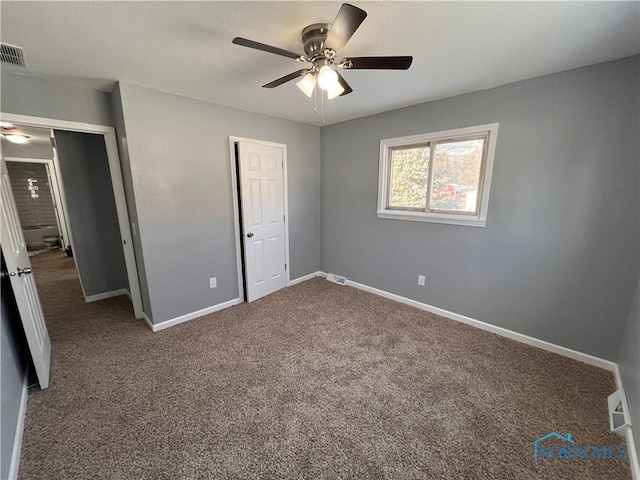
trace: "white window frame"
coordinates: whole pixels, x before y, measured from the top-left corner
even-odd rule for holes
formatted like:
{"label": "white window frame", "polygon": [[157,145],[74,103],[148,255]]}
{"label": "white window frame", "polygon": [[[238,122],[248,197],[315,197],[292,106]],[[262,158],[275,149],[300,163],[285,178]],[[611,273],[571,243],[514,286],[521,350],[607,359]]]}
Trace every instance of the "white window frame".
{"label": "white window frame", "polygon": [[[470,127],[416,135],[380,140],[380,147],[377,217],[380,218],[439,223],[480,227],[485,227],[487,217],[497,135],[499,124],[494,123]],[[388,200],[390,184],[390,175],[391,159],[389,153],[393,147],[404,147],[411,148],[412,146],[440,140],[463,140],[467,136],[489,134],[485,146],[485,156],[480,176],[480,183],[478,191],[480,197],[477,215],[470,215],[466,213],[444,213],[398,209],[388,207]],[[430,173],[429,183],[433,181],[432,172]],[[433,166],[429,165],[432,171]]]}

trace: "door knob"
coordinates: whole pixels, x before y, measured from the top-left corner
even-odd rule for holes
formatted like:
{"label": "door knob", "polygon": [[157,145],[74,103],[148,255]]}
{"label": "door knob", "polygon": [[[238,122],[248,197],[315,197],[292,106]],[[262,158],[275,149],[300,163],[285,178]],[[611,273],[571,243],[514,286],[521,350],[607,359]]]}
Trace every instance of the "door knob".
{"label": "door knob", "polygon": [[254,236],[255,235],[251,232],[250,231],[247,235],[248,238],[250,238]]}
{"label": "door knob", "polygon": [[[32,274],[32,269],[28,267],[24,268],[17,268],[17,275],[20,276],[24,274],[26,275],[28,274]],[[10,274],[13,275],[15,275],[15,273]]]}

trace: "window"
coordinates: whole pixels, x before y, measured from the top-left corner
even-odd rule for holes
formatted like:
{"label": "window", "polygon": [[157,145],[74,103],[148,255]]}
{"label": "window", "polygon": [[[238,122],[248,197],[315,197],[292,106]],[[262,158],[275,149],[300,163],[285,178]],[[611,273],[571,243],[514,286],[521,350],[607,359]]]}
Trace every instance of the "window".
{"label": "window", "polygon": [[377,217],[476,226],[485,226],[498,123],[474,127],[382,140],[380,144],[380,167]]}

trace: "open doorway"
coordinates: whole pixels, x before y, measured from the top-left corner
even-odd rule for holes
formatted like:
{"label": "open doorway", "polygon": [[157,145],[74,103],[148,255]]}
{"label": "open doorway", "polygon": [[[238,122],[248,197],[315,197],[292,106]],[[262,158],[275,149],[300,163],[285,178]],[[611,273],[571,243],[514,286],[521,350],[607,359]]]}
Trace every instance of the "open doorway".
{"label": "open doorway", "polygon": [[[107,180],[110,176],[108,160],[103,135],[15,125],[4,129],[2,149],[25,242],[36,277],[41,273],[56,279],[56,272],[50,269],[74,270],[80,283],[84,300],[90,302],[122,295],[131,296],[113,188]],[[15,136],[24,143],[11,143]],[[55,283],[49,282],[50,288],[58,288]]]}
{"label": "open doorway", "polygon": [[8,171],[24,237],[30,256],[41,254],[54,248],[61,248],[71,256],[72,252],[68,241],[69,237],[64,227],[65,221],[61,218],[64,214],[59,197],[59,188],[55,179],[55,172],[52,159],[44,158],[29,158],[5,156]]}
{"label": "open doorway", "polygon": [[139,283],[114,131],[111,127],[3,114],[2,147],[2,249],[7,261],[7,275],[10,279],[31,353],[42,389],[49,385],[50,343],[41,305],[47,301],[57,303],[61,312],[83,309],[82,305],[94,305],[91,316],[98,317],[102,304],[92,303],[114,297],[120,311],[129,311],[132,319],[143,317]]}
{"label": "open doorway", "polygon": [[[71,256],[72,252],[68,227],[68,220],[64,205],[59,177],[60,173],[55,161],[54,149],[52,145],[52,130],[43,128],[14,126],[3,129],[2,146],[3,157],[6,161],[15,201],[20,217],[24,237],[31,255],[42,253],[50,247],[60,246]],[[17,134],[19,143],[10,142]]]}

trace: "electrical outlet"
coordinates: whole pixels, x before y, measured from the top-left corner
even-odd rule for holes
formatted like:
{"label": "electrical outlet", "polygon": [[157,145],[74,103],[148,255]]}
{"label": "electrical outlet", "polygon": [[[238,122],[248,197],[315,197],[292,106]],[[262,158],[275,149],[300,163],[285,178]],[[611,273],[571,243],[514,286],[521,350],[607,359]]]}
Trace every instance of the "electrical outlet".
{"label": "electrical outlet", "polygon": [[425,286],[425,281],[426,279],[424,275],[418,275],[418,285],[421,286]]}
{"label": "electrical outlet", "polygon": [[218,287],[217,286],[217,281],[216,277],[213,277],[209,279],[209,284],[211,289]]}

